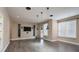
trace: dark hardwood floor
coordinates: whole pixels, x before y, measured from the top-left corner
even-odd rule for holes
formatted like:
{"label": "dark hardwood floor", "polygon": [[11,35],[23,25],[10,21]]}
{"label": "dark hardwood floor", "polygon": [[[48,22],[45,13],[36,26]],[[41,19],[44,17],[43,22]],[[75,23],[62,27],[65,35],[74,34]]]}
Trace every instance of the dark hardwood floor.
{"label": "dark hardwood floor", "polygon": [[5,52],[79,52],[79,46],[77,45],[69,44],[61,42],[51,42],[47,41],[43,40],[45,41],[41,40],[18,40],[20,41],[17,40],[15,41],[11,41],[9,46],[8,47]]}

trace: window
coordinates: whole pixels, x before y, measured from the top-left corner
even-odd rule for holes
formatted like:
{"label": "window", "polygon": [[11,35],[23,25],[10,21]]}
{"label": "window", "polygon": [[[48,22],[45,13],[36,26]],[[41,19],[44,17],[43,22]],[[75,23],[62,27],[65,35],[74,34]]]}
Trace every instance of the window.
{"label": "window", "polygon": [[61,37],[67,37],[76,38],[76,20],[74,20],[70,21],[60,22],[58,24],[58,36]]}
{"label": "window", "polygon": [[2,39],[2,35],[3,27],[3,20],[1,16],[0,19],[0,39]]}

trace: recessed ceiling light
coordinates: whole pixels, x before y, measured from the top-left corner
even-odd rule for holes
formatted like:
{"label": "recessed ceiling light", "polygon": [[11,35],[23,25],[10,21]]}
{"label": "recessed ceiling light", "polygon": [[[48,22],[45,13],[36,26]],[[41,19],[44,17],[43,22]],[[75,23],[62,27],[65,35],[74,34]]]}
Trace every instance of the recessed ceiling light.
{"label": "recessed ceiling light", "polygon": [[25,7],[26,10],[31,10],[31,7]]}
{"label": "recessed ceiling light", "polygon": [[43,12],[40,13],[43,14]]}
{"label": "recessed ceiling light", "polygon": [[50,15],[50,17],[53,17],[53,15]]}
{"label": "recessed ceiling light", "polygon": [[49,10],[49,7],[47,7],[47,10]]}

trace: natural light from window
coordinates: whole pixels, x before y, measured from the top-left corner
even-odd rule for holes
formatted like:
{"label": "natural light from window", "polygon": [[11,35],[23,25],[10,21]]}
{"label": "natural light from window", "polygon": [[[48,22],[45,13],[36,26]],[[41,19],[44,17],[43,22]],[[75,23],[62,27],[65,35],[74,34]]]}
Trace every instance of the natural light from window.
{"label": "natural light from window", "polygon": [[69,21],[59,22],[58,25],[58,36],[61,37],[65,37],[76,38],[76,20],[71,20],[73,21]]}

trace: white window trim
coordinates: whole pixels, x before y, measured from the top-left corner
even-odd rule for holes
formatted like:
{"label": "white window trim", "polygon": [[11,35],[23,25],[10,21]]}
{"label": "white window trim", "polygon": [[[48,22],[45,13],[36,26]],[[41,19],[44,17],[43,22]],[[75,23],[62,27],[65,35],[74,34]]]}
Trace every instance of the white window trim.
{"label": "white window trim", "polygon": [[[75,38],[73,39],[77,38],[77,20],[75,19],[73,20],[68,20],[71,21],[76,21],[76,33],[75,37],[68,37],[64,35],[63,36],[59,36],[59,32],[58,34],[59,30],[58,26],[59,26],[57,22],[57,36],[63,38]],[[65,21],[63,22],[67,22],[69,21]],[[59,23],[61,23],[60,21]]]}

